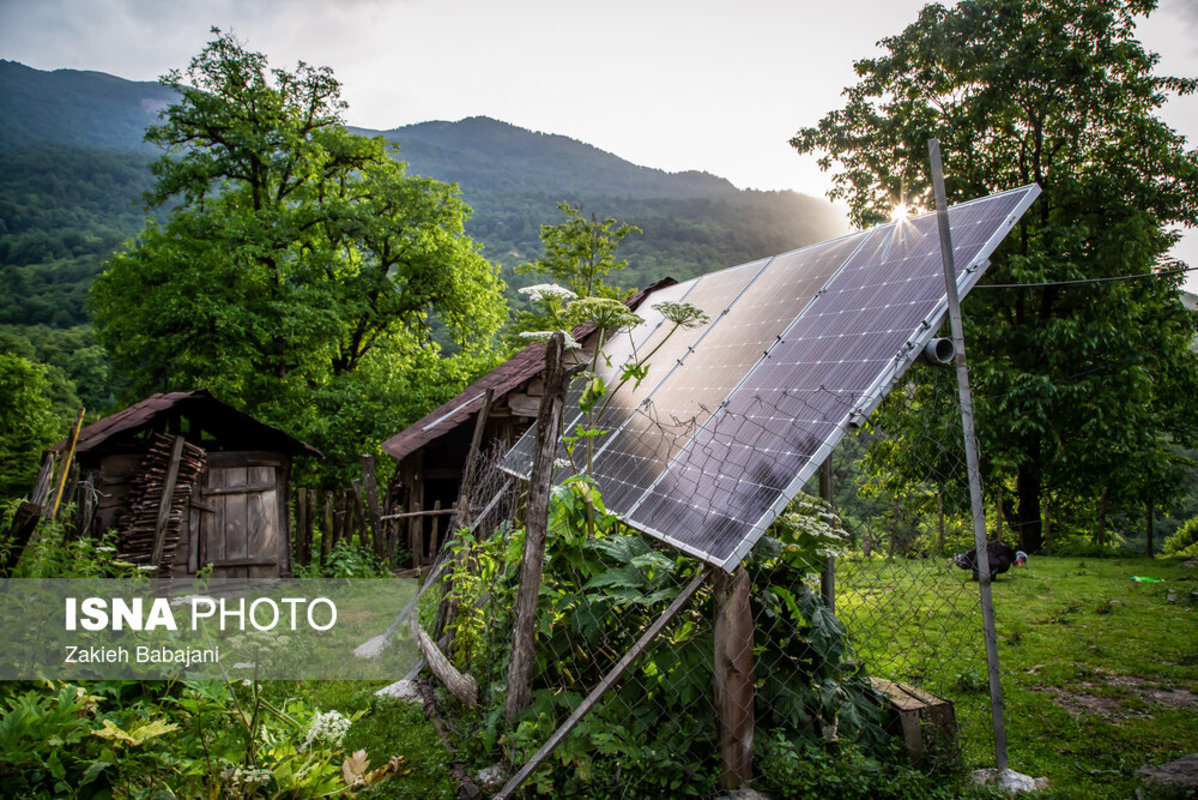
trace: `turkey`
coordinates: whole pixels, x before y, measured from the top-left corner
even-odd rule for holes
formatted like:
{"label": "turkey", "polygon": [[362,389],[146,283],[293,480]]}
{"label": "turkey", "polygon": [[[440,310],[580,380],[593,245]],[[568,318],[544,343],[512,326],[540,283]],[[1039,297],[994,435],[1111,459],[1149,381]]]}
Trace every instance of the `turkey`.
{"label": "turkey", "polygon": [[[1027,555],[1008,544],[1000,541],[992,541],[987,543],[986,547],[991,578],[1009,570],[1012,565],[1022,566],[1027,563]],[[971,571],[974,580],[978,579],[975,547],[953,556],[953,561],[959,568]]]}

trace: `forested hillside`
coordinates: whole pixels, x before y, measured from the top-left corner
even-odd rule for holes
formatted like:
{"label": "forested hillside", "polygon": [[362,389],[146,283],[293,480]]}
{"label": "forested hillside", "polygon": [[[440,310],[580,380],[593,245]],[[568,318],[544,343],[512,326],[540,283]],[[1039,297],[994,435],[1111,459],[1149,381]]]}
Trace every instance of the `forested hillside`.
{"label": "forested hillside", "polygon": [[[635,165],[573,139],[529,131],[479,116],[457,122],[431,122],[380,132],[356,129],[357,133],[382,135],[400,148],[399,155],[413,173],[457,183],[474,211],[467,232],[484,245],[487,258],[504,265],[503,277],[516,284],[511,267],[537,256],[539,225],[557,221],[556,203],[568,200],[601,217],[615,216],[643,228],[644,235],[630,238],[622,249],[631,266],[616,281],[627,286],[646,283],[667,275],[682,278],[837,235],[847,226],[828,202],[787,192],[740,191],[721,178],[698,172],[672,174]],[[143,227],[142,195],[151,185],[148,165],[156,153],[141,140],[143,130],[171,100],[171,90],[156,84],[131,82],[100,73],[65,70],[45,72],[0,60],[0,280],[8,288],[0,302],[0,324],[66,327],[87,323],[84,295],[104,259]]]}

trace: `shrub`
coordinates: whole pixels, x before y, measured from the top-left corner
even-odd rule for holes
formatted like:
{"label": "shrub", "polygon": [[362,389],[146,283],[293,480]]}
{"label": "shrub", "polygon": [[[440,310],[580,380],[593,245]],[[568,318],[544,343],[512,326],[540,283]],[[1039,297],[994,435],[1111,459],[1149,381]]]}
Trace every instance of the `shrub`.
{"label": "shrub", "polygon": [[1178,557],[1183,558],[1198,557],[1198,517],[1193,517],[1164,542],[1163,555],[1167,557]]}

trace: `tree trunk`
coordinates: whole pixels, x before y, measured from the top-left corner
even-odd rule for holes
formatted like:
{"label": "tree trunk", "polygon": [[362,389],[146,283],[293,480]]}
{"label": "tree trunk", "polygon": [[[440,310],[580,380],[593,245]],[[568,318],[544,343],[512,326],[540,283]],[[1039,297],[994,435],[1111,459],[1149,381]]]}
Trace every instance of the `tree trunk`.
{"label": "tree trunk", "polygon": [[1154,553],[1154,502],[1152,498],[1149,498],[1146,507],[1146,551],[1148,556],[1152,557]]}
{"label": "tree trunk", "polygon": [[1003,536],[1005,524],[1004,511],[1004,495],[1002,486],[1000,485],[997,490],[997,504],[996,527],[995,533],[993,538],[997,541],[1001,541]]}
{"label": "tree trunk", "polygon": [[936,496],[938,519],[938,530],[937,551],[939,555],[943,556],[946,548],[945,537],[945,516],[943,498],[943,493],[938,491]]}
{"label": "tree trunk", "polygon": [[1041,481],[1039,466],[1039,447],[1038,443],[1028,453],[1034,457],[1031,464],[1021,464],[1017,476],[1017,488],[1018,502],[1017,523],[1020,544],[1019,549],[1029,553],[1037,552],[1042,548]]}
{"label": "tree trunk", "polygon": [[1104,486],[1100,494],[1096,533],[1095,532],[1094,542],[1099,548],[1104,547],[1106,543],[1105,528],[1105,523],[1107,500],[1109,487]]}

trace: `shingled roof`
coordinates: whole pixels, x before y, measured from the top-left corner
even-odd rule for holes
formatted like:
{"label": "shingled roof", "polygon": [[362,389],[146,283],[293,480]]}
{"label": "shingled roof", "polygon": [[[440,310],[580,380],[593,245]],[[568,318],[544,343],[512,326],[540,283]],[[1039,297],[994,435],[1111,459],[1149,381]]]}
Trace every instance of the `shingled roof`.
{"label": "shingled roof", "polygon": [[[497,400],[538,376],[544,368],[544,347],[537,343],[531,343],[500,365],[474,382],[452,399],[382,444],[382,450],[396,459],[400,460],[469,420],[482,406],[488,389],[493,389],[493,397]],[[658,290],[678,283],[672,278],[666,277],[636,292],[624,302],[632,310],[636,310],[646,297]],[[587,326],[573,331],[574,337],[579,340],[593,332],[593,326]]]}
{"label": "shingled roof", "polygon": [[[155,427],[161,418],[176,413],[198,421],[205,431],[227,443],[245,442],[243,449],[267,449],[297,455],[324,457],[319,450],[216,399],[205,389],[188,392],[159,393],[84,427],[80,432],[76,448],[77,453],[87,453],[119,438],[135,436],[145,430]],[[54,446],[56,450],[65,450],[69,442],[64,439]]]}

